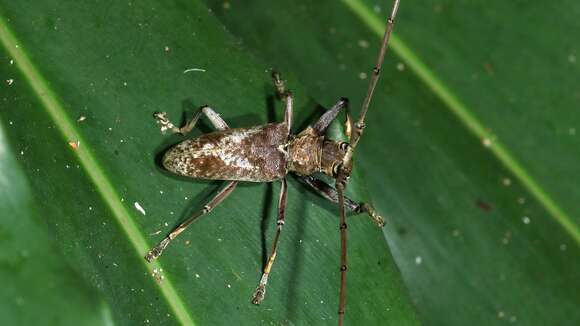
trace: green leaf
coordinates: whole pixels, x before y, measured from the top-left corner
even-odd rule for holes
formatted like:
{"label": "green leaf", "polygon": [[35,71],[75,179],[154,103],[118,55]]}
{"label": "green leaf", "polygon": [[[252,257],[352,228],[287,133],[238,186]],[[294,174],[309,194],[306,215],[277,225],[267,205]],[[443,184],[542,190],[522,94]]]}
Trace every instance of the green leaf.
{"label": "green leaf", "polygon": [[[573,1],[555,2],[524,2],[454,1],[420,2],[402,0],[391,49],[386,60],[381,81],[368,115],[368,125],[355,161],[364,173],[376,205],[391,218],[385,236],[424,323],[431,325],[501,324],[514,323],[529,325],[577,325],[580,321],[577,304],[580,300],[579,258],[580,226],[579,191],[575,182],[580,174],[578,151],[580,116],[574,112],[578,104],[578,46],[569,38],[578,28],[579,3]],[[328,105],[341,96],[350,97],[355,108],[364,96],[367,82],[364,74],[370,74],[391,2],[345,0],[341,1],[257,1],[224,9],[220,1],[208,1],[225,25],[242,40],[244,45],[282,71],[292,71],[320,103]]]}
{"label": "green leaf", "polygon": [[[33,193],[44,220],[64,257],[100,294],[111,310],[111,318],[117,324],[278,325],[335,324],[337,318],[339,275],[339,239],[337,209],[290,177],[287,217],[277,259],[270,279],[266,301],[258,307],[249,304],[274,234],[277,184],[241,184],[226,201],[180,236],[156,262],[148,265],[142,256],[174,226],[204,204],[221,183],[197,181],[170,175],[155,162],[158,156],[181,137],[160,135],[151,113],[165,110],[174,121],[204,104],[210,104],[233,127],[249,126],[281,119],[281,107],[271,101],[272,89],[268,66],[247,54],[204,5],[193,1],[144,2],[0,1],[0,75],[12,81],[2,84],[0,117],[8,123],[7,133],[32,186]],[[418,323],[404,286],[381,233],[367,218],[353,218],[350,227],[347,323],[410,325]],[[294,77],[287,81],[297,93],[296,126],[302,126],[321,112]],[[194,135],[209,131],[207,123],[194,131]],[[360,190],[350,192],[360,198]]]}
{"label": "green leaf", "polygon": [[0,199],[0,210],[2,214],[0,221],[0,246],[2,250],[0,254],[0,276],[4,282],[0,294],[0,323],[4,325],[30,325],[34,324],[53,325],[102,325],[110,322],[109,310],[107,306],[70,266],[66,264],[55,248],[54,239],[50,238],[42,219],[35,209],[35,204],[23,172],[10,151],[4,131],[0,124]]}

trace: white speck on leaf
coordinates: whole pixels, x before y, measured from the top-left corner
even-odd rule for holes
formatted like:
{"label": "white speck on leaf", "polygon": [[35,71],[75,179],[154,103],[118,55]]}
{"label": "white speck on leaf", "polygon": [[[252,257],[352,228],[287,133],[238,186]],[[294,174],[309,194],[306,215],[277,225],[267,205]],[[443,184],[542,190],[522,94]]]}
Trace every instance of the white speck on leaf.
{"label": "white speck on leaf", "polygon": [[185,73],[194,72],[206,72],[206,70],[201,68],[188,68],[183,71],[184,75]]}
{"label": "white speck on leaf", "polygon": [[418,265],[420,265],[422,262],[422,258],[421,256],[417,256],[415,259],[415,263]]}
{"label": "white speck on leaf", "polygon": [[527,225],[528,224],[530,224],[531,220],[528,216],[524,216],[522,219],[522,222]]}
{"label": "white speck on leaf", "polygon": [[134,205],[135,208],[144,215],[146,215],[146,213],[144,209],[140,204],[141,203],[135,202]]}
{"label": "white speck on leaf", "polygon": [[152,275],[155,279],[158,282],[162,282],[164,278],[164,275],[162,274],[163,270],[161,269],[159,269],[159,270],[155,268],[153,271]]}
{"label": "white speck on leaf", "polygon": [[7,79],[6,82],[8,86],[11,86],[13,84],[14,80],[15,79]]}

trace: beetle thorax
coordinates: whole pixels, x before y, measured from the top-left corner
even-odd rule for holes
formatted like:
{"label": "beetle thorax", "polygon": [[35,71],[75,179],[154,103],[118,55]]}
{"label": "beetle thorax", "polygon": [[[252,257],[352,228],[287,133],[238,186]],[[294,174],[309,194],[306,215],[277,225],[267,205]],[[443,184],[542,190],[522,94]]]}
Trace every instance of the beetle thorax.
{"label": "beetle thorax", "polygon": [[288,157],[287,166],[289,171],[291,171],[299,175],[311,175],[320,171],[322,156],[322,145],[324,137],[318,136],[310,126],[308,128],[290,139],[287,147]]}
{"label": "beetle thorax", "polygon": [[344,142],[327,139],[323,136],[318,136],[310,126],[299,134],[291,138],[287,146],[287,166],[288,170],[299,175],[311,175],[318,172],[321,172],[330,176],[336,176],[339,167],[345,155],[348,144]]}

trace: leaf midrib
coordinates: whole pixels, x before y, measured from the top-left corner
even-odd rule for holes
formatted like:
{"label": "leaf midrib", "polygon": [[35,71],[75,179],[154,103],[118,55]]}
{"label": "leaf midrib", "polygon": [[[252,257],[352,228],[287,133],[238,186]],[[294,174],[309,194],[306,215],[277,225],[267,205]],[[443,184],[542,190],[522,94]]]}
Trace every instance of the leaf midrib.
{"label": "leaf midrib", "polygon": [[[390,47],[406,64],[417,76],[445,105],[459,120],[468,131],[483,141],[489,140],[491,145],[487,146],[498,161],[510,171],[547,211],[552,218],[556,220],[573,239],[580,246],[580,228],[573,220],[556,202],[532,176],[507,148],[488,131],[472,112],[446,85],[420,58],[401,38],[393,34],[390,43]],[[376,15],[360,0],[341,0],[377,37],[382,38],[384,31],[384,21]]]}
{"label": "leaf midrib", "polygon": [[[130,214],[121,202],[117,193],[87,144],[67,115],[58,97],[48,85],[45,79],[32,63],[21,44],[9,27],[4,18],[0,16],[0,42],[11,56],[15,64],[21,72],[40,101],[55,123],[65,140],[70,141],[74,140],[84,145],[79,147],[74,151],[82,167],[93,183],[98,192],[110,209],[113,217],[118,223],[126,234],[137,255],[144,253],[148,250],[148,246],[142,233],[133,220]],[[180,323],[186,325],[195,325],[185,306],[168,277],[165,277],[164,282],[154,282],[158,287]],[[162,269],[161,264],[157,261],[147,264],[144,258],[140,257],[143,266],[149,273],[156,269]]]}

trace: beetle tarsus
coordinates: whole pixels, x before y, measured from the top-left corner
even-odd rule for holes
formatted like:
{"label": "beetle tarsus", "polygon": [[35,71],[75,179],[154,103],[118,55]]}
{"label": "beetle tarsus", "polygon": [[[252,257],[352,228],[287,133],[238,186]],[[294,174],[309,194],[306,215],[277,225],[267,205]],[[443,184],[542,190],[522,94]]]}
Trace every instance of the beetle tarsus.
{"label": "beetle tarsus", "polygon": [[270,274],[264,273],[254,293],[252,301],[252,304],[257,305],[259,305],[263,300],[265,296],[266,292],[266,286],[268,279],[268,275]]}
{"label": "beetle tarsus", "polygon": [[146,254],[145,259],[149,262],[150,262],[156,259],[161,255],[163,251],[168,245],[171,239],[168,237],[166,237],[156,246],[152,249]]}
{"label": "beetle tarsus", "polygon": [[266,289],[265,285],[260,284],[256,289],[252,300],[252,304],[256,305],[260,305],[264,298],[265,297]]}
{"label": "beetle tarsus", "polygon": [[165,112],[156,112],[153,114],[154,118],[158,121],[156,122],[161,125],[161,130],[162,134],[165,134],[166,130],[171,130],[175,132],[175,130],[179,131],[179,129],[175,127],[175,126],[167,117],[167,113]]}
{"label": "beetle tarsus", "polygon": [[277,72],[272,72],[272,77],[274,86],[276,90],[276,95],[281,99],[285,99],[289,94],[290,93],[286,91],[285,83],[281,78],[280,74]]}
{"label": "beetle tarsus", "polygon": [[386,223],[384,218],[375,211],[375,209],[366,203],[361,203],[360,207],[362,212],[366,212],[373,221],[378,227],[384,227]]}

